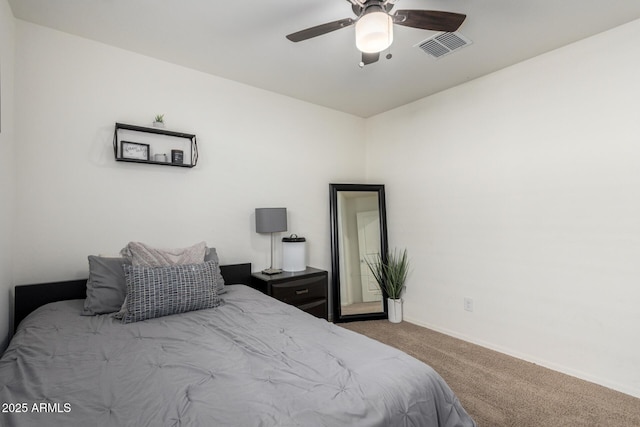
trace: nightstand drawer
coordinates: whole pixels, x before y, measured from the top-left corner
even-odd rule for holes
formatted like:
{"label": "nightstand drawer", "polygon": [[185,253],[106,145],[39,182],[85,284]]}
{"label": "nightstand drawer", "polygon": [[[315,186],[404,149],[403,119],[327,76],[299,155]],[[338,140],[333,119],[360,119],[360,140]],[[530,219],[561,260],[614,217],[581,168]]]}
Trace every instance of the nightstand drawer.
{"label": "nightstand drawer", "polygon": [[290,304],[297,305],[303,304],[306,301],[322,299],[327,297],[326,292],[325,277],[321,276],[304,278],[288,281],[284,283],[276,283],[272,284],[272,296],[277,299]]}
{"label": "nightstand drawer", "polygon": [[302,310],[317,317],[328,319],[328,273],[324,270],[317,269],[312,267],[307,267],[304,271],[292,272],[283,272],[279,274],[269,275],[258,272],[252,274],[252,281],[251,286],[281,301],[297,307]]}

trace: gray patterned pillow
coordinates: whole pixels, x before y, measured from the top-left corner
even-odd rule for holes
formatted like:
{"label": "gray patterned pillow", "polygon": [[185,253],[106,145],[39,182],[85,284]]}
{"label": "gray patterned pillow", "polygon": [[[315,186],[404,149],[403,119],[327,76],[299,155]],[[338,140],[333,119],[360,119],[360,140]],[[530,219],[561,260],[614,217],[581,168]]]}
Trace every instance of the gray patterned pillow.
{"label": "gray patterned pillow", "polygon": [[205,263],[188,265],[179,265],[156,267],[125,265],[124,269],[127,286],[127,297],[125,305],[125,311],[122,319],[123,323],[128,323],[180,313],[220,306],[220,301],[214,283],[215,273],[218,267],[216,261],[210,261]]}

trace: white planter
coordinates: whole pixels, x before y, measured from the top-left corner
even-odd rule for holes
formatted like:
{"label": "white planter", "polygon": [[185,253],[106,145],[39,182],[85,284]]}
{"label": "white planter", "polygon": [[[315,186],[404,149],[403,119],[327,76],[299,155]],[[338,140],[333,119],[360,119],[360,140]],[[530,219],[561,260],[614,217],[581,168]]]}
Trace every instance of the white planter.
{"label": "white planter", "polygon": [[403,301],[402,299],[394,299],[388,298],[388,320],[392,323],[398,323],[402,322],[403,314],[403,309],[402,305]]}

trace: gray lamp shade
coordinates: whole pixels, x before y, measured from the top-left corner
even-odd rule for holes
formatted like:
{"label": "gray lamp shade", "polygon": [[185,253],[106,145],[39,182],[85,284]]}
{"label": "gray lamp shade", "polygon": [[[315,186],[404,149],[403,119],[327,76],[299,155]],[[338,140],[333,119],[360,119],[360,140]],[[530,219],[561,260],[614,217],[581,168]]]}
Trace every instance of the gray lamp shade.
{"label": "gray lamp shade", "polygon": [[255,208],[256,226],[256,233],[264,233],[281,232],[287,230],[287,213],[286,208]]}

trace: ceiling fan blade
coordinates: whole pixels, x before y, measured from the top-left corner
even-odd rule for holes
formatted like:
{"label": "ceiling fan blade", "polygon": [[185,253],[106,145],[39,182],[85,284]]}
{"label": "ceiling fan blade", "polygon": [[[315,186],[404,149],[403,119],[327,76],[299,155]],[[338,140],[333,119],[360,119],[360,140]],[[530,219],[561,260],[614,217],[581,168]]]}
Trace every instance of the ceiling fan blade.
{"label": "ceiling fan blade", "polygon": [[355,23],[355,19],[350,18],[343,19],[327,23],[312,27],[287,35],[286,38],[293,42],[297,42],[305,40],[328,33],[351,25]]}
{"label": "ceiling fan blade", "polygon": [[398,10],[393,16],[393,20],[395,24],[421,29],[436,31],[453,32],[457,30],[466,18],[466,15],[457,13],[437,11],[421,10]]}
{"label": "ceiling fan blade", "polygon": [[362,52],[362,63],[363,65],[367,65],[378,61],[379,60],[380,52],[372,53],[368,53]]}

